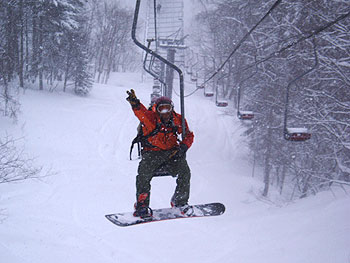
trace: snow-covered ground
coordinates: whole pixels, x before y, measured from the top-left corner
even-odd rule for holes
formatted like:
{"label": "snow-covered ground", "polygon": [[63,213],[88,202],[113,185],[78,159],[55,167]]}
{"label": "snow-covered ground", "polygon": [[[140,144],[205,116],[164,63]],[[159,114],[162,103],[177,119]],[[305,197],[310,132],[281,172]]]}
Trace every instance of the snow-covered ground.
{"label": "snow-covered ground", "polygon": [[[105,214],[132,210],[135,197],[135,177],[138,161],[128,161],[130,142],[136,134],[137,120],[125,99],[127,89],[134,88],[143,102],[148,103],[151,83],[141,83],[138,74],[116,74],[108,85],[96,84],[89,97],[82,98],[68,94],[55,94],[28,90],[22,98],[22,112],[18,125],[12,125],[10,121],[1,120],[0,135],[9,134],[16,138],[24,137],[27,152],[37,157],[37,163],[51,168],[56,174],[41,181],[26,181],[21,183],[0,185],[0,209],[5,218],[0,224],[0,263],[88,263],[171,262],[310,263],[350,263],[350,198],[343,191],[327,192],[281,207],[261,201],[256,196],[262,187],[261,180],[251,178],[251,167],[246,159],[247,150],[242,135],[243,129],[237,119],[225,114],[226,109],[218,109],[210,99],[199,94],[186,98],[186,114],[190,127],[195,132],[195,143],[188,153],[188,159],[192,172],[190,203],[223,202],[226,206],[225,214],[218,217],[174,220],[124,228],[113,225],[104,218]],[[166,177],[153,179],[151,206],[156,208],[169,206],[169,201],[175,187],[175,179]]]}

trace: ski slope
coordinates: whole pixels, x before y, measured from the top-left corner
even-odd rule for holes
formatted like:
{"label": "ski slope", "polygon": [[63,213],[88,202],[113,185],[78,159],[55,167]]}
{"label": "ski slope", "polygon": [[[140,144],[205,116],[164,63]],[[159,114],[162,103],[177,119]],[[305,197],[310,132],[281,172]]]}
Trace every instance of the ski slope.
{"label": "ski slope", "polygon": [[[223,202],[226,206],[226,213],[220,217],[184,219],[123,228],[115,226],[105,219],[105,214],[132,210],[135,199],[135,177],[139,160],[128,161],[130,143],[135,136],[138,122],[125,99],[127,89],[133,88],[142,102],[148,105],[151,83],[141,83],[139,74],[116,74],[108,85],[96,84],[89,97],[84,98],[62,93],[55,94],[28,90],[22,97],[22,113],[18,124],[14,125],[9,121],[0,118],[0,132],[2,137],[6,133],[16,138],[25,138],[20,141],[26,146],[26,152],[37,157],[36,162],[52,169],[57,173],[40,181],[36,180],[19,183],[0,185],[0,207],[3,220],[0,224],[0,263],[66,263],[193,262],[210,263],[214,262],[265,263],[350,263],[350,198],[343,191],[327,192],[281,207],[260,200],[256,197],[263,185],[260,178],[251,178],[252,167],[247,160],[247,149],[242,133],[244,129],[228,109],[218,109],[212,101],[199,93],[186,99],[186,117],[195,135],[195,141],[188,153],[188,160],[192,173],[190,203]],[[158,208],[168,206],[175,187],[175,180],[169,177],[155,178],[152,183],[151,207]],[[178,99],[174,95],[175,109],[179,109]]]}

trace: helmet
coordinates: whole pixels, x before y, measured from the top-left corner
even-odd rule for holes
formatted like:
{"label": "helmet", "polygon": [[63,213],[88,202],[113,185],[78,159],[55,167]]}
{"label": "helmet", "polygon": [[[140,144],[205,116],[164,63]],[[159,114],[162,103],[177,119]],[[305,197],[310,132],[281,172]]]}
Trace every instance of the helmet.
{"label": "helmet", "polygon": [[158,98],[155,103],[157,112],[160,113],[167,113],[172,111],[174,107],[174,105],[171,99],[167,97],[163,96]]}

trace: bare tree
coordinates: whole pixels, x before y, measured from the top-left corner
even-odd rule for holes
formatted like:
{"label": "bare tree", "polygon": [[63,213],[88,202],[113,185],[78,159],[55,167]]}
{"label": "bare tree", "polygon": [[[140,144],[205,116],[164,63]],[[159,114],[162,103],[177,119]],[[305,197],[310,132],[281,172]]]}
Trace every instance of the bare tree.
{"label": "bare tree", "polygon": [[41,167],[36,167],[33,159],[27,157],[24,153],[23,149],[17,148],[15,139],[8,138],[0,139],[0,184],[18,181],[35,178],[40,178],[42,169]]}

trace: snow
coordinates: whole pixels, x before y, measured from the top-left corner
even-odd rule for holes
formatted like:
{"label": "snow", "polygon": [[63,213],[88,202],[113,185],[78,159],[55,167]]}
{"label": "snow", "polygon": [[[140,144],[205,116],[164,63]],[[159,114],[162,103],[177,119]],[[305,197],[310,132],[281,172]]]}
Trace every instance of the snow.
{"label": "snow", "polygon": [[308,133],[308,129],[306,128],[287,128],[288,133]]}
{"label": "snow", "polygon": [[[128,160],[130,143],[136,134],[137,121],[125,99],[127,89],[133,88],[144,103],[148,103],[152,84],[139,82],[140,76],[136,74],[114,74],[109,85],[96,84],[89,97],[83,98],[67,94],[56,94],[27,90],[21,101],[23,111],[17,125],[1,120],[0,135],[9,134],[17,138],[24,137],[27,152],[37,157],[36,162],[50,168],[57,173],[42,180],[0,185],[0,207],[5,210],[0,212],[4,217],[0,225],[0,262],[22,263],[77,263],[180,262],[184,262],[297,263],[339,263],[350,262],[350,198],[342,191],[326,192],[280,207],[256,197],[263,185],[259,178],[251,178],[251,168],[247,158],[247,148],[242,134],[244,130],[239,121],[224,113],[230,109],[216,108],[213,98],[206,98],[200,93],[186,99],[186,114],[189,124],[195,135],[195,141],[188,153],[188,161],[192,171],[190,203],[223,202],[226,206],[226,213],[219,217],[184,219],[123,228],[112,224],[103,217],[107,214],[132,210],[135,197],[135,178],[138,162]],[[175,187],[175,180],[170,177],[153,179],[151,202],[153,208],[168,207]],[[178,100],[175,96],[175,109],[179,109]]]}
{"label": "snow", "polygon": [[252,115],[255,113],[252,111],[240,111],[241,115]]}

